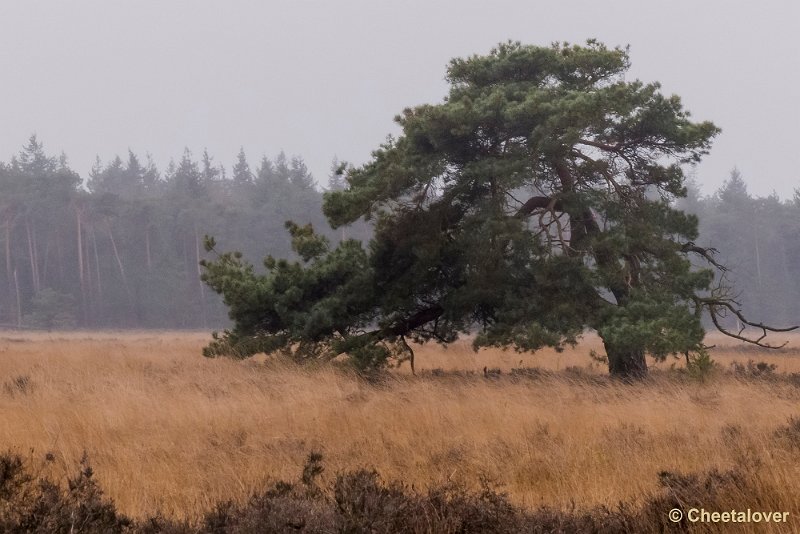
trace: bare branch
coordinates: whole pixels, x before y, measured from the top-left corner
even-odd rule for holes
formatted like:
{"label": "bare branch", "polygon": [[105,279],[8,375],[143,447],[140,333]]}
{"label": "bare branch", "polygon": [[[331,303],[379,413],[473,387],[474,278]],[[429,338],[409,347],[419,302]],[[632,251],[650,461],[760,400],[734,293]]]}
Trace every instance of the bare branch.
{"label": "bare branch", "polygon": [[[708,308],[711,319],[713,323],[719,332],[727,336],[768,349],[778,349],[784,347],[788,341],[780,345],[772,345],[763,341],[767,336],[769,332],[788,332],[800,328],[800,326],[795,326],[783,328],[772,327],[761,323],[757,323],[747,320],[740,310],[734,307],[730,300],[717,298],[704,298],[698,297],[695,299],[698,306],[704,306]],[[719,319],[724,312],[729,312],[734,314],[743,325],[737,334],[725,328],[720,324]],[[760,329],[762,334],[756,339],[742,335],[747,326]]]}

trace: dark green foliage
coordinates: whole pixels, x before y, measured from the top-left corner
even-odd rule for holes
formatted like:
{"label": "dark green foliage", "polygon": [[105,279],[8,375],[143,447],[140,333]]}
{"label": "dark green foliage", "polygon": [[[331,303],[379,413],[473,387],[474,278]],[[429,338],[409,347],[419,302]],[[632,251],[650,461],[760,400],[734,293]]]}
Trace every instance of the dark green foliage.
{"label": "dark green foliage", "polygon": [[[307,264],[268,261],[269,276],[257,278],[226,254],[206,265],[206,280],[226,298],[235,327],[210,348],[214,355],[259,339],[267,343],[255,346],[329,357],[346,350],[362,367],[378,365],[411,350],[397,338],[448,343],[465,333],[475,333],[475,347],[495,346],[524,351],[571,345],[586,328],[596,329],[604,341],[612,375],[641,376],[646,372],[645,353],[660,358],[703,348],[702,308],[717,310],[705,298],[714,281],[713,272],[692,266],[690,253],[714,262],[709,251],[696,246],[698,218],[674,209],[674,202],[686,194],[683,165],[699,162],[719,130],[709,122],[692,122],[677,96],[664,96],[657,85],[624,79],[629,63],[627,51],[590,41],[584,47],[559,43],[547,48],[504,43],[487,55],[453,60],[447,74],[452,87],[444,103],[407,109],[396,119],[404,134],[383,144],[363,168],[337,167],[347,185],[325,194],[324,212],[334,227],[361,219],[374,220],[375,234],[366,251],[348,243],[328,251],[308,232],[292,225],[295,250]],[[350,262],[349,276],[321,278],[332,266]],[[308,278],[326,281],[324,290],[310,291]],[[356,287],[359,295],[347,297],[338,290]],[[714,306],[730,302],[715,294]]]}
{"label": "dark green foliage", "polygon": [[704,381],[718,368],[718,364],[712,359],[707,348],[703,347],[691,355],[687,355],[687,360],[686,371],[691,377],[697,380]]}
{"label": "dark green foliage", "polygon": [[[216,339],[205,351],[206,356],[225,354],[245,357],[260,352],[280,351],[299,360],[337,355],[346,343],[348,350],[359,352],[353,338],[346,338],[343,334],[372,321],[371,275],[365,251],[357,241],[345,241],[329,253],[326,240],[314,234],[310,226],[289,225],[294,249],[304,259],[303,263],[277,260],[270,256],[265,260],[266,274],[260,274],[237,253],[223,253],[214,261],[203,261],[203,280],[211,287],[222,294],[235,327]],[[206,249],[213,250],[213,240],[207,240]]]}

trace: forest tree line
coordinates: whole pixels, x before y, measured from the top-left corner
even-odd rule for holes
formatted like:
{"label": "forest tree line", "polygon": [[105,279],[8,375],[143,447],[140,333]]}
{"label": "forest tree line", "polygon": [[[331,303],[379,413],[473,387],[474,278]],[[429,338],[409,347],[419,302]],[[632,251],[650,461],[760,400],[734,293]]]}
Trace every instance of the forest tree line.
{"label": "forest tree line", "polygon": [[[289,158],[283,154],[251,164],[242,150],[229,171],[205,152],[197,159],[188,151],[161,172],[149,158],[142,159],[132,152],[105,163],[97,161],[86,180],[68,166],[66,157],[49,156],[35,136],[7,163],[0,162],[0,241],[4,250],[0,278],[0,326],[54,329],[67,328],[219,328],[227,323],[225,305],[200,279],[204,235],[213,235],[221,250],[237,250],[258,266],[266,255],[292,257],[290,238],[283,224],[288,220],[311,225],[334,242],[344,237],[368,240],[369,228],[363,225],[333,232],[321,214],[322,192],[300,157]],[[735,170],[721,188],[712,195],[702,196],[694,184],[679,207],[700,217],[700,246],[718,248],[718,260],[730,268],[727,276],[738,292],[741,305],[752,318],[774,324],[797,324],[800,309],[800,190],[790,199],[751,196],[742,176]],[[327,187],[344,187],[334,172]]]}
{"label": "forest tree line", "polygon": [[98,159],[85,181],[68,166],[66,158],[49,156],[34,135],[20,153],[0,165],[0,241],[4,250],[0,280],[0,325],[7,327],[52,328],[205,328],[226,325],[226,310],[219,296],[201,283],[199,260],[204,257],[203,240],[205,234],[214,235],[223,248],[238,250],[259,265],[263,256],[291,257],[291,242],[283,223],[290,219],[303,224],[309,223],[335,241],[341,236],[364,238],[366,227],[331,231],[321,212],[322,195],[301,157],[289,158],[282,153],[273,159],[265,157],[252,167],[242,150],[230,172],[205,152],[197,160],[187,149],[179,160],[160,172],[149,158],[142,160],[132,152],[103,164]]}

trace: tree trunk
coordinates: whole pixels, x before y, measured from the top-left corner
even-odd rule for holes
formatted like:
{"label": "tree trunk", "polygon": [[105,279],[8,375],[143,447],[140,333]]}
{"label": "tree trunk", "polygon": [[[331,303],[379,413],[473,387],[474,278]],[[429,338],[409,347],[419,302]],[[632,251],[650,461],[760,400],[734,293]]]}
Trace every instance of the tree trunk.
{"label": "tree trunk", "polygon": [[[51,284],[48,284],[48,275],[49,259],[51,247],[52,240],[47,238],[44,252],[43,265],[42,269],[41,278],[42,284],[47,287]],[[57,282],[52,285],[55,287]],[[55,237],[58,238],[58,236]]]}
{"label": "tree trunk", "polygon": [[[96,234],[94,224],[91,224],[84,229],[85,240],[84,245],[84,257],[85,267],[87,275],[89,304],[88,308],[87,325],[98,325],[98,317],[102,317],[103,306],[102,297],[103,297],[101,279],[99,257],[97,249]],[[93,263],[90,254],[93,250],[93,255],[94,261]],[[91,266],[94,262],[94,268]]]}
{"label": "tree trunk", "polygon": [[77,251],[80,289],[81,295],[81,305],[82,319],[86,325],[87,313],[87,305],[88,307],[86,292],[85,273],[83,247],[82,214],[80,209],[76,209],[76,214]]}
{"label": "tree trunk", "polygon": [[99,303],[99,306],[102,310],[102,294],[101,275],[99,257],[97,246],[96,234],[93,226],[91,232],[92,245],[95,263],[97,295]]}
{"label": "tree trunk", "polygon": [[34,243],[33,237],[29,221],[26,218],[25,225],[30,264],[31,268],[31,276],[33,291],[35,295],[40,291],[38,274]]}
{"label": "tree trunk", "polygon": [[89,231],[84,227],[83,231],[82,246],[83,250],[82,255],[86,275],[85,278],[86,282],[85,291],[85,302],[82,310],[83,314],[82,320],[84,326],[89,323],[90,317],[94,315],[93,313],[95,298],[93,286],[94,286],[89,250]]}
{"label": "tree trunk", "polygon": [[150,272],[152,271],[152,263],[149,232],[149,227],[145,225],[145,239],[146,259],[146,263],[147,271]]}
{"label": "tree trunk", "polygon": [[611,376],[626,379],[636,379],[645,377],[647,374],[647,363],[645,357],[645,351],[641,349],[626,347],[617,347],[610,343],[604,340],[604,346],[608,358],[609,372]]}
{"label": "tree trunk", "polygon": [[5,250],[5,256],[6,274],[8,283],[9,295],[13,294],[14,284],[14,277],[12,265],[11,246],[11,220],[10,217],[5,220],[5,242],[4,246]]}
{"label": "tree trunk", "polygon": [[56,254],[56,264],[58,271],[58,277],[62,284],[65,279],[64,258],[65,256],[61,238],[55,240]]}
{"label": "tree trunk", "polygon": [[21,298],[18,278],[16,269],[14,269],[13,274],[16,298],[17,310],[17,328],[22,328],[22,317]]}
{"label": "tree trunk", "polygon": [[202,269],[200,264],[201,258],[202,260],[200,251],[201,249],[199,235],[197,225],[194,225],[195,239],[196,265],[197,273],[197,281],[199,285],[200,301],[201,314],[203,323],[203,327],[204,329],[208,328],[208,322],[206,306],[205,285],[201,278],[202,276]]}
{"label": "tree trunk", "polygon": [[106,223],[109,240],[112,246],[112,249],[120,274],[124,288],[128,297],[129,303],[133,303],[133,298],[122,261],[112,232],[110,220],[107,217]]}

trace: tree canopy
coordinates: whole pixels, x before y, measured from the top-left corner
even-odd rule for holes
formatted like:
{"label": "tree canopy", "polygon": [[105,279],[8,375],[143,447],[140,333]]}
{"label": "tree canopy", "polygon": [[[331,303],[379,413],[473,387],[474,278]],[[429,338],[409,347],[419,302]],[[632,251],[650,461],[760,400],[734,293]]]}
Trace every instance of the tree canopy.
{"label": "tree canopy", "polygon": [[[712,249],[696,246],[698,219],[675,208],[675,200],[686,195],[684,166],[699,162],[720,130],[709,121],[694,122],[678,96],[664,96],[658,83],[625,80],[629,59],[627,50],[589,41],[584,47],[565,43],[542,47],[510,42],[498,46],[487,55],[452,60],[448,69],[449,93],[442,103],[409,108],[396,118],[403,135],[387,140],[363,167],[341,167],[347,187],[325,195],[323,210],[333,228],[363,218],[374,221],[375,237],[365,246],[350,239],[333,248],[309,226],[287,225],[300,261],[265,259],[266,274],[260,274],[236,253],[225,253],[205,263],[204,280],[223,296],[235,325],[206,348],[206,355],[231,354],[239,356],[279,350],[299,358],[329,358],[347,352],[360,367],[380,366],[390,357],[413,353],[405,340],[451,342],[463,334],[474,334],[474,347],[494,346],[526,351],[574,344],[587,327],[597,331],[604,343],[612,375],[641,376],[647,372],[646,353],[659,358],[703,349],[703,311],[724,331],[718,319],[728,312],[765,333],[772,328],[747,321],[713,271],[724,269],[714,258]],[[694,266],[692,255],[704,261],[709,268]]]}

